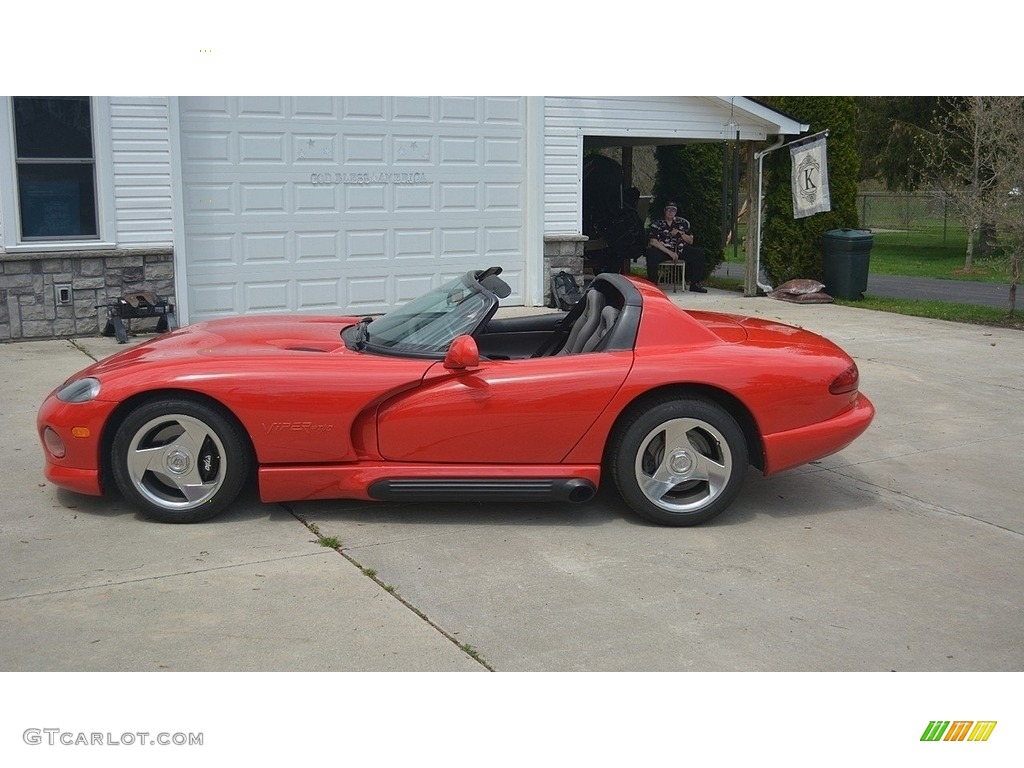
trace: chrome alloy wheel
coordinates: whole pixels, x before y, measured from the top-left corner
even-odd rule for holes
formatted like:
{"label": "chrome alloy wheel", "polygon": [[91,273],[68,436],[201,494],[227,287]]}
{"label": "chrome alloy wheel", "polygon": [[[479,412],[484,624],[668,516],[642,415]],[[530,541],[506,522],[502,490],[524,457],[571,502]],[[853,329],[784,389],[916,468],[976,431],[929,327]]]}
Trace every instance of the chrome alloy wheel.
{"label": "chrome alloy wheel", "polygon": [[138,429],[130,439],[125,457],[128,476],[135,489],[147,500],[158,507],[170,510],[186,510],[195,508],[211,500],[223,485],[229,468],[226,450],[220,438],[212,428],[197,418],[183,414],[172,413],[151,419]]}
{"label": "chrome alloy wheel", "polygon": [[687,513],[702,509],[713,503],[723,492],[733,474],[733,457],[728,442],[719,430],[707,422],[697,418],[676,418],[658,425],[643,438],[636,453],[634,465],[635,480],[644,496],[655,506],[672,513]]}

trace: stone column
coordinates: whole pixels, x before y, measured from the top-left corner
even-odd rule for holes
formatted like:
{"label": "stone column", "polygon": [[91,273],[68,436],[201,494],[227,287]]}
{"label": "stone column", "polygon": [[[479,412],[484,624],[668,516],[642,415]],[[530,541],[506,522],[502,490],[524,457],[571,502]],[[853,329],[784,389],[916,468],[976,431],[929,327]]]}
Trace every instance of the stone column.
{"label": "stone column", "polygon": [[572,275],[582,282],[581,278],[583,273],[585,243],[588,239],[586,235],[567,234],[563,235],[544,235],[544,265],[546,278],[546,303],[549,307],[554,305],[550,294],[551,277],[559,272],[564,271]]}

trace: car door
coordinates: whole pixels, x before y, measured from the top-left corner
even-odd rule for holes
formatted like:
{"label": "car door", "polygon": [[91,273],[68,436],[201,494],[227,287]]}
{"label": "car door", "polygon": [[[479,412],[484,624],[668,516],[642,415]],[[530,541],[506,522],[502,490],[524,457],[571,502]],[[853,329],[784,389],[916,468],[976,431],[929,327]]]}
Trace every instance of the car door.
{"label": "car door", "polygon": [[440,361],[432,366],[418,388],[402,393],[383,404],[378,413],[378,443],[381,454],[386,460],[425,463],[542,464],[559,463],[584,435],[624,381],[634,359],[631,350],[513,360],[482,360],[477,368],[450,372]]}

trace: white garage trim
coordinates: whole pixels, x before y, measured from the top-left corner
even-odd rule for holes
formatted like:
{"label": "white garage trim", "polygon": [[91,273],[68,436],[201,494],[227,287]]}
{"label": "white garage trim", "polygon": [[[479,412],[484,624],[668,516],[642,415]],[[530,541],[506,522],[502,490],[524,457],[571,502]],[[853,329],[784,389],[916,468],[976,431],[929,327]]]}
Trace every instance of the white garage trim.
{"label": "white garage trim", "polygon": [[181,152],[179,106],[179,97],[171,97],[169,104],[169,134],[171,146],[171,154],[175,161],[171,163],[172,225],[174,252],[175,310],[179,324],[184,325],[189,323],[189,306],[186,276],[187,272],[184,242],[184,195],[181,176]]}

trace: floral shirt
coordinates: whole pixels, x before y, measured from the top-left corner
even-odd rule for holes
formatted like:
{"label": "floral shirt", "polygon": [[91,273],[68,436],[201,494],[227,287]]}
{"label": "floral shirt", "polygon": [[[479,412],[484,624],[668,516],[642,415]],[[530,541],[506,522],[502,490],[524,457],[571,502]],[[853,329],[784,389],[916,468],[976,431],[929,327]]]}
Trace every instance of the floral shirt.
{"label": "floral shirt", "polygon": [[673,229],[677,229],[683,233],[689,235],[690,233],[688,221],[681,217],[677,216],[670,222],[663,218],[653,221],[650,228],[649,238],[656,240],[667,246],[678,254],[686,245],[678,235],[674,236],[670,234]]}

